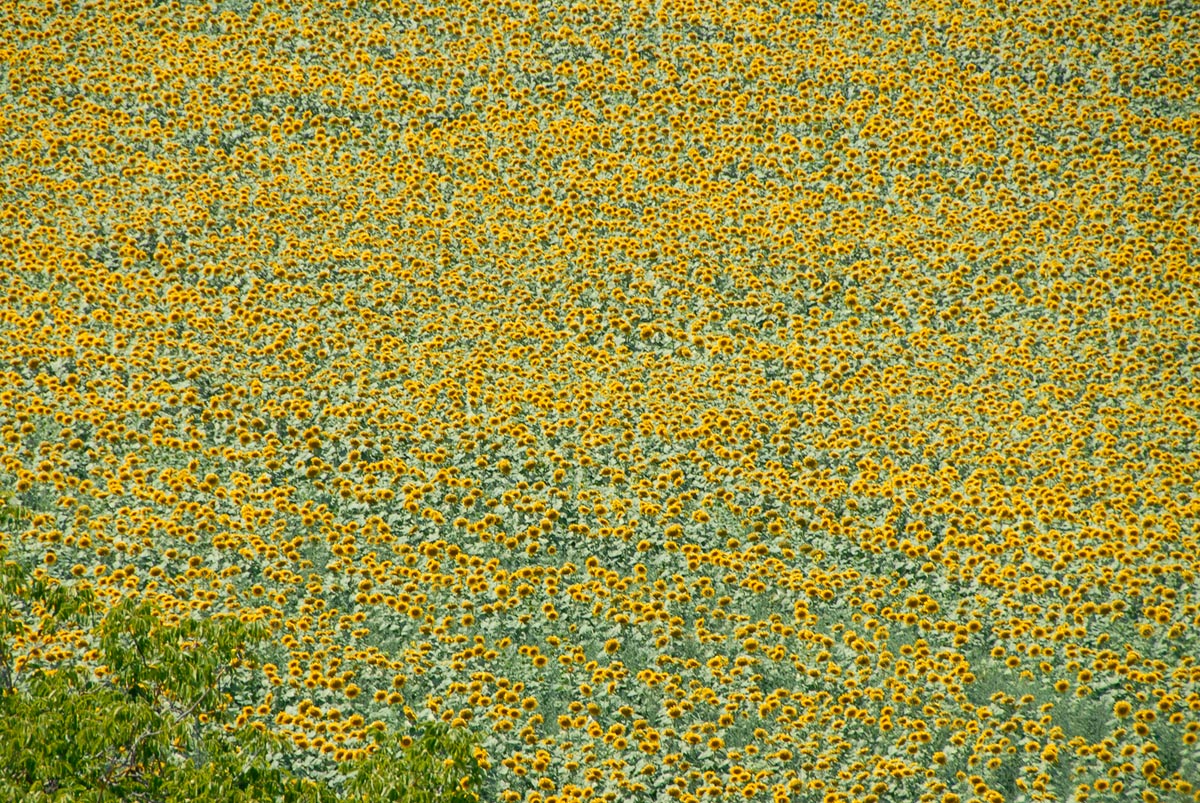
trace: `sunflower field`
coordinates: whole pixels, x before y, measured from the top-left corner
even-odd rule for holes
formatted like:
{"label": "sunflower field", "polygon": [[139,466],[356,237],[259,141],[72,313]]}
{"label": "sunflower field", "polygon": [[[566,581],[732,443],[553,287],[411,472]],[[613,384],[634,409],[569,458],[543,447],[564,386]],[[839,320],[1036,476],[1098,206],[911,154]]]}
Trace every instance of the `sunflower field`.
{"label": "sunflower field", "polygon": [[[61,682],[98,684],[104,704],[167,721],[155,766],[184,766],[182,746],[257,762],[240,777],[277,778],[345,800],[405,800],[410,781],[377,781],[428,732],[470,754],[444,760],[469,798],[494,802],[813,800],[819,803],[1200,800],[1200,6],[1181,0],[836,0],[308,0],[7,0],[0,9],[0,492],[0,682],[3,713],[74,728]],[[138,773],[139,735],[96,771]],[[180,674],[221,694],[178,691]],[[0,797],[34,782],[8,773]],[[43,691],[61,717],[30,707]],[[61,779],[36,787],[50,801]]]}

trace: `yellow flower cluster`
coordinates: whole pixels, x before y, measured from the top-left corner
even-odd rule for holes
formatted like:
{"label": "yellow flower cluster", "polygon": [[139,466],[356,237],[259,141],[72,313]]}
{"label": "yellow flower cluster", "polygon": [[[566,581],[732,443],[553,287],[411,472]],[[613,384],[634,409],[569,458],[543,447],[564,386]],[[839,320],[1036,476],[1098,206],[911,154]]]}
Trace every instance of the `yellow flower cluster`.
{"label": "yellow flower cluster", "polygon": [[[0,523],[7,559],[30,558],[43,576],[94,589],[105,602],[136,594],[174,617],[228,615],[271,624],[277,655],[257,669],[271,698],[238,718],[341,762],[368,754],[372,731],[430,718],[478,731],[495,798],[529,803],[670,798],[851,801],[1200,800],[1200,594],[1199,359],[1200,17],[1187,3],[1055,3],[643,0],[537,4],[512,0],[155,3],[106,0],[65,6],[13,0],[0,25],[0,486],[10,492]],[[15,645],[16,669],[96,656],[88,632],[27,629]]]}

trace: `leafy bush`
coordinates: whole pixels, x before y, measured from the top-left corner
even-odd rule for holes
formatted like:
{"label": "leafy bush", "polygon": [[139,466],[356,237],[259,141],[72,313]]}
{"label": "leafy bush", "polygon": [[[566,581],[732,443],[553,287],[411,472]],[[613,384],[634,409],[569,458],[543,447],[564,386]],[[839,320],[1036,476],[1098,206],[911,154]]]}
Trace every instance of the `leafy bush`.
{"label": "leafy bush", "polygon": [[377,742],[379,749],[369,758],[358,764],[346,790],[349,799],[385,803],[470,803],[479,799],[477,791],[483,785],[484,773],[472,754],[475,741],[467,732],[452,728],[442,723],[427,723],[416,738],[390,733],[381,735]]}
{"label": "leafy bush", "polygon": [[8,639],[25,636],[27,615],[44,611],[37,628],[41,633],[65,623],[98,617],[97,602],[93,593],[60,587],[29,574],[18,562],[5,562],[0,589],[0,674],[5,686],[0,703],[0,794],[4,799],[39,800],[256,801],[266,800],[315,801],[335,799],[329,790],[305,783],[269,766],[266,758],[274,740],[254,731],[232,735],[215,726],[225,718],[229,700],[225,685],[230,665],[245,654],[246,645],[263,637],[262,629],[244,625],[235,619],[185,620],[174,626],[165,626],[149,603],[126,598],[101,615],[95,629],[99,645],[99,680],[87,665],[24,667],[27,677],[18,684]]}
{"label": "leafy bush", "polygon": [[[0,575],[0,799],[30,801],[223,801],[313,803],[342,799],[332,785],[299,778],[277,765],[289,744],[262,728],[228,728],[232,705],[231,668],[247,660],[249,647],[265,638],[266,628],[234,619],[186,619],[168,626],[150,603],[126,597],[102,614],[92,591],[64,587],[36,575],[16,561],[6,561]],[[411,802],[477,800],[483,772],[473,758],[470,736],[433,724],[416,738],[391,734],[379,739],[380,750],[346,771],[348,799]],[[74,624],[90,626],[99,648],[96,664],[14,661],[12,642]]]}

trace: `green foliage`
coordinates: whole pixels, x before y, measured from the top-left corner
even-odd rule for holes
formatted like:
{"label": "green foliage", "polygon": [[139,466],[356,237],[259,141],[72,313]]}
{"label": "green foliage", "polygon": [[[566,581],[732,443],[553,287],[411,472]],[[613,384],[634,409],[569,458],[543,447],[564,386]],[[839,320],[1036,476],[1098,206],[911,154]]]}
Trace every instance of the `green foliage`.
{"label": "green foliage", "polygon": [[485,775],[473,755],[474,741],[467,732],[453,729],[442,723],[426,723],[416,737],[388,733],[377,738],[378,750],[359,765],[346,787],[347,797],[352,800],[375,801],[394,803],[472,803],[478,799]]}
{"label": "green foliage", "polygon": [[25,800],[254,801],[333,801],[333,794],[272,768],[266,759],[275,745],[272,737],[252,731],[231,735],[221,727],[230,698],[222,686],[234,662],[243,656],[246,645],[263,638],[264,632],[235,620],[187,620],[167,626],[148,603],[126,599],[109,609],[95,626],[103,670],[97,680],[86,666],[25,663],[18,680],[10,637],[27,632],[23,614],[44,610],[37,632],[44,633],[67,621],[83,619],[96,613],[95,597],[88,591],[65,588],[33,575],[12,560],[0,572],[0,670],[5,692],[0,700],[0,798]]}
{"label": "green foliage", "polygon": [[42,613],[39,631],[45,633],[53,630],[60,618],[76,618],[94,602],[90,591],[71,591],[39,577],[31,576],[24,567],[13,561],[5,561],[0,567],[0,691],[6,696],[14,692],[14,661],[10,639],[23,636],[26,628],[24,621],[33,617],[35,611]]}
{"label": "green foliage", "polygon": [[[90,590],[66,587],[32,573],[16,561],[6,561],[0,571],[0,800],[45,801],[276,801],[280,803],[322,803],[343,799],[330,784],[299,778],[281,767],[291,744],[268,731],[226,728],[233,702],[232,668],[249,659],[248,648],[268,637],[264,626],[244,624],[235,618],[183,620],[169,625],[149,603],[125,598],[102,614]],[[415,737],[379,736],[377,753],[350,768],[346,799],[378,801],[475,801],[483,779],[469,736],[435,723]],[[95,669],[81,663],[14,660],[14,643],[71,625],[86,625],[95,636],[100,658]]]}
{"label": "green foliage", "polygon": [[29,519],[32,515],[32,511],[26,509],[12,502],[13,493],[9,492],[0,492],[0,527],[7,528],[15,526],[21,522]]}

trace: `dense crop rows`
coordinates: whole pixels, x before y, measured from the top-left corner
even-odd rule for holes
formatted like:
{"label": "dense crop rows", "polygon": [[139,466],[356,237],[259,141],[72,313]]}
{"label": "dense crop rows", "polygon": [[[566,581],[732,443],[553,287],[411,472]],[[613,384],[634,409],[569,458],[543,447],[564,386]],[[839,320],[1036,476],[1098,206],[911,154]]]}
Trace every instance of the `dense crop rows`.
{"label": "dense crop rows", "polygon": [[[107,605],[127,595],[152,601],[167,619],[228,614],[268,624],[277,637],[239,722],[284,732],[303,750],[297,770],[320,775],[368,751],[370,725],[437,719],[481,733],[490,796],[503,801],[698,799],[929,801],[1200,799],[1200,595],[1197,590],[1199,496],[1200,15],[1190,3],[795,2],[377,3],[13,2],[0,13],[0,481],[27,515],[2,517],[6,559],[40,564],[42,576],[93,589]],[[17,646],[16,677],[57,661],[96,662],[94,634],[70,629],[42,635],[32,620]]]}

